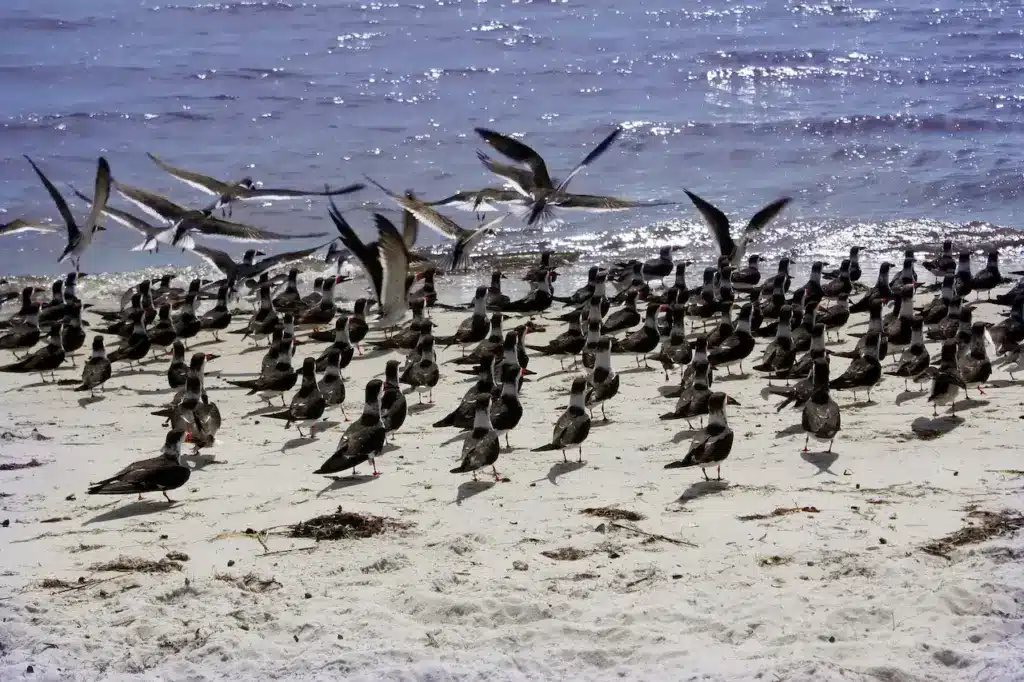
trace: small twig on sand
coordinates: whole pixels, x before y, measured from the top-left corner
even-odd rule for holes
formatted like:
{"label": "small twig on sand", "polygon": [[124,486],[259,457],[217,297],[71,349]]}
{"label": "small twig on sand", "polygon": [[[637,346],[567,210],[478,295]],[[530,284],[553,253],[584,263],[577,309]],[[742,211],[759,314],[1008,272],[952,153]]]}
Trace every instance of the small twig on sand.
{"label": "small twig on sand", "polygon": [[315,544],[314,546],[295,548],[267,552],[261,555],[256,555],[259,557],[264,557],[273,555],[277,555],[294,552],[307,551],[311,551],[317,548]]}
{"label": "small twig on sand", "polygon": [[644,576],[628,583],[624,586],[628,589],[633,587],[641,583],[651,579],[655,576],[655,571],[652,570]]}
{"label": "small twig on sand", "polygon": [[610,526],[643,535],[660,540],[666,541],[671,543],[693,547],[698,547],[697,544],[687,541],[666,536],[659,534],[651,533],[629,526],[613,522],[609,522]]}
{"label": "small twig on sand", "polygon": [[118,575],[96,581],[86,582],[55,592],[54,594],[61,594],[72,591],[79,590],[94,586],[103,583],[118,579],[126,576],[123,575]]}

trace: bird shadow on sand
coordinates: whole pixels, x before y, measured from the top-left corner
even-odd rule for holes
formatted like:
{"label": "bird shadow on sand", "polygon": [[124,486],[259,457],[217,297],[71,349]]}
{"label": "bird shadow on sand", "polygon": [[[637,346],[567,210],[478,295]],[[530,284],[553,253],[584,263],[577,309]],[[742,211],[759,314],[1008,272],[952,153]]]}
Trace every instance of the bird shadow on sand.
{"label": "bird shadow on sand", "polygon": [[586,466],[586,462],[572,461],[567,462],[563,461],[552,465],[546,477],[547,480],[553,485],[558,485],[557,481],[559,477],[579,470]]}
{"label": "bird shadow on sand", "polygon": [[990,400],[967,398],[956,403],[955,406],[957,411],[968,410],[974,409],[980,407],[989,406]]}
{"label": "bird shadow on sand", "polygon": [[1005,388],[1024,385],[1024,380],[1008,380],[1002,379],[1000,380],[994,380],[986,382],[986,386],[992,388]]}
{"label": "bird shadow on sand", "polygon": [[923,440],[931,440],[951,432],[965,422],[964,418],[953,415],[943,415],[936,417],[919,417],[913,420],[911,428],[915,436]]}
{"label": "bird shadow on sand", "polygon": [[728,481],[722,480],[711,480],[709,481],[699,481],[689,486],[679,497],[676,502],[683,505],[691,501],[711,495],[722,493],[735,486],[730,485]]}
{"label": "bird shadow on sand", "polygon": [[775,434],[775,438],[781,438],[794,435],[800,434],[804,432],[802,424],[795,424],[779,431]]}
{"label": "bird shadow on sand", "polygon": [[330,477],[331,482],[323,489],[316,494],[318,498],[330,492],[345,489],[377,480],[380,477],[369,474],[353,474],[355,475],[345,476]]}
{"label": "bird shadow on sand", "polygon": [[157,370],[147,370],[149,369],[139,370],[125,369],[112,374],[110,378],[122,378],[138,376],[157,375],[161,375],[165,372]]}
{"label": "bird shadow on sand", "polygon": [[921,391],[915,391],[905,390],[897,395],[895,401],[895,405],[898,406],[908,401],[926,396],[929,392],[925,390]]}
{"label": "bird shadow on sand", "polygon": [[675,444],[691,439],[703,431],[700,429],[687,428],[679,431],[672,437],[671,442]]}
{"label": "bird shadow on sand", "polygon": [[657,390],[661,397],[668,398],[678,398],[682,390],[679,383],[672,385],[660,386]]}
{"label": "bird shadow on sand", "polygon": [[317,442],[318,439],[310,436],[300,436],[300,437],[289,439],[282,446],[280,452],[284,453],[284,452]]}
{"label": "bird shadow on sand", "polygon": [[237,352],[238,355],[248,354],[261,351],[265,352],[269,349],[267,346],[253,345],[241,350]]}
{"label": "bird shadow on sand", "polygon": [[658,371],[658,368],[647,366],[640,366],[638,367],[631,367],[626,369],[620,370],[617,373],[620,375],[636,374],[635,373]]}
{"label": "bird shadow on sand", "polygon": [[271,404],[253,410],[243,415],[243,417],[248,417],[265,415],[271,413],[288,409],[286,405],[275,405]]}
{"label": "bird shadow on sand", "polygon": [[192,344],[187,350],[193,350],[199,348],[224,342],[224,339],[216,340],[218,339],[211,339],[198,343]]}
{"label": "bird shadow on sand", "polygon": [[210,465],[222,464],[226,462],[216,460],[215,456],[211,455],[204,455],[196,453],[184,455],[182,458],[185,462],[190,463],[193,471],[199,471],[204,469]]}
{"label": "bird shadow on sand", "polygon": [[821,451],[817,452],[801,452],[801,459],[813,465],[818,469],[814,475],[816,476],[820,474],[825,473],[835,476],[835,472],[831,471],[831,467],[839,457],[839,453],[836,452]]}
{"label": "bird shadow on sand", "polygon": [[125,519],[162,512],[175,507],[176,503],[169,503],[165,500],[147,499],[149,500],[138,500],[123,506],[116,507],[100,514],[84,522],[83,525],[87,525]]}
{"label": "bird shadow on sand", "polygon": [[536,381],[542,381],[551,378],[564,375],[574,373],[576,368],[570,368],[568,369],[562,369],[552,372],[548,374],[538,376]]}
{"label": "bird shadow on sand", "polygon": [[167,387],[156,389],[139,389],[128,387],[126,389],[138,395],[157,395],[169,393],[175,390],[169,387]]}
{"label": "bird shadow on sand", "polygon": [[750,373],[741,373],[731,374],[725,373],[727,374],[716,374],[714,379],[716,383],[724,382],[745,380],[750,377]]}
{"label": "bird shadow on sand", "polygon": [[467,439],[471,433],[471,431],[461,431],[451,438],[443,442],[441,446],[445,446],[459,441],[463,441]]}
{"label": "bird shadow on sand", "polygon": [[100,402],[104,401],[107,397],[102,395],[97,396],[95,395],[91,395],[78,399],[78,403],[80,407],[84,409],[90,405]]}
{"label": "bird shadow on sand", "polygon": [[455,502],[456,505],[460,505],[467,500],[494,487],[497,483],[493,481],[477,481],[471,480],[463,483],[458,486]]}
{"label": "bird shadow on sand", "polygon": [[407,409],[410,414],[415,414],[426,411],[433,408],[435,404],[429,403],[418,403],[413,405],[409,405]]}
{"label": "bird shadow on sand", "polygon": [[856,409],[876,406],[878,403],[873,400],[867,400],[863,401],[853,402],[846,405],[843,407],[849,408]]}

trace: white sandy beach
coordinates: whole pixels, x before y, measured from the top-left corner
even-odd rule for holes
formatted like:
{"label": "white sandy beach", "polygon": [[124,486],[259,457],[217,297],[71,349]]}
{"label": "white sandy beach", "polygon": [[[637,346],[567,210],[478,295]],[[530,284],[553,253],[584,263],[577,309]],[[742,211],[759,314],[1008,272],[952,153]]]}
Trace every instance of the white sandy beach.
{"label": "white sandy beach", "polygon": [[[433,406],[415,407],[378,465],[383,475],[334,482],[312,473],[334,450],[344,423],[308,442],[276,421],[246,415],[263,404],[226,385],[222,378],[257,371],[262,352],[245,352],[237,335],[201,348],[222,357],[209,363],[206,388],[225,417],[209,464],[197,467],[170,507],[158,493],[145,498],[86,496],[86,485],[159,450],[166,430],[151,412],[170,398],[163,359],[136,373],[116,369],[101,400],[39,382],[39,376],[0,374],[0,465],[38,461],[41,466],[0,473],[0,680],[526,680],[1005,681],[1024,679],[1024,538],[1011,534],[952,549],[946,559],[921,551],[924,545],[982,520],[978,512],[1024,511],[1021,449],[1023,389],[999,369],[984,400],[958,405],[959,420],[933,417],[924,393],[908,400],[901,379],[887,377],[872,394],[876,404],[854,406],[850,392],[836,392],[844,422],[832,454],[801,452],[800,414],[761,397],[764,378],[715,379],[741,405],[727,412],[737,440],[719,482],[705,483],[699,469],[663,470],[664,464],[686,453],[686,422],[657,419],[675,404],[656,390],[667,384],[660,369],[637,370],[632,354],[613,356],[623,386],[583,446],[584,465],[563,465],[561,453],[528,451],[549,441],[552,425],[566,404],[572,373],[558,373],[559,360],[531,354],[532,381],[523,385],[524,417],[496,465],[509,482],[472,484],[468,475],[449,474],[462,452],[456,430],[430,426],[454,408],[472,379],[443,364]],[[370,538],[315,542],[288,537],[283,527],[339,508],[400,520],[409,527]],[[366,380],[381,375],[387,356],[370,354],[346,368],[349,416],[358,415]],[[121,557],[165,561],[166,572],[109,572],[97,568]],[[596,507],[615,507],[642,515],[640,521],[614,521],[581,513]],[[438,335],[450,334],[465,314],[437,311]],[[974,319],[997,321],[1000,306],[979,305]],[[553,321],[528,343],[542,343],[563,329]],[[321,353],[323,343],[300,345],[295,360]],[[545,556],[563,548],[582,550],[574,561]],[[438,281],[442,301],[467,300]],[[79,378],[80,367],[59,370],[58,378]],[[510,272],[509,295],[526,290]],[[263,545],[245,529],[270,530]],[[838,376],[848,361],[835,357],[831,375]],[[862,314],[845,331],[864,331]],[[442,362],[459,354],[454,347],[440,353]],[[360,287],[348,283],[345,298],[354,298]],[[877,270],[865,265],[866,284]]]}

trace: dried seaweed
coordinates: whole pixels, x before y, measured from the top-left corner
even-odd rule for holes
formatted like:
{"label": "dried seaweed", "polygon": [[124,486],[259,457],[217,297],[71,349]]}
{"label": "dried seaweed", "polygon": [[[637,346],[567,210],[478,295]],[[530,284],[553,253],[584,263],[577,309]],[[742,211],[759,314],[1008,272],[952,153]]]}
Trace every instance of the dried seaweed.
{"label": "dried seaweed", "polygon": [[288,534],[292,537],[312,538],[318,541],[372,537],[389,531],[408,528],[412,524],[387,517],[343,511],[340,506],[335,513],[315,517],[290,526]]}
{"label": "dried seaweed", "polygon": [[91,570],[107,572],[113,571],[120,572],[149,573],[164,573],[182,570],[182,564],[176,561],[170,560],[165,557],[157,561],[142,558],[121,556],[111,561],[94,565]]}
{"label": "dried seaweed", "polygon": [[614,520],[640,521],[646,518],[643,514],[629,510],[612,507],[598,507],[594,508],[586,508],[581,511],[582,514]]}
{"label": "dried seaweed", "polygon": [[4,463],[0,465],[0,471],[14,471],[38,467],[44,465],[36,459],[34,458],[27,462]]}
{"label": "dried seaweed", "polygon": [[586,550],[582,550],[570,547],[558,548],[560,549],[542,551],[541,554],[546,557],[554,560],[567,561],[575,561],[589,556],[591,552]]}
{"label": "dried seaweed", "polygon": [[217,573],[214,578],[232,585],[243,591],[254,593],[261,593],[281,588],[282,584],[273,578],[267,579],[263,579],[253,573],[249,573],[241,577],[234,576],[229,574]]}
{"label": "dried seaweed", "polygon": [[742,521],[763,520],[784,516],[797,513],[820,513],[820,510],[815,507],[809,506],[807,507],[800,507],[786,508],[780,507],[767,514],[762,514],[742,515],[737,518]]}
{"label": "dried seaweed", "polygon": [[[944,537],[925,544],[921,549],[926,553],[950,560],[952,552],[958,547],[980,543],[995,537],[1007,535],[1024,527],[1024,516],[1018,512],[1009,510],[995,512],[973,509],[967,513],[968,525]],[[978,521],[972,523],[971,518]]]}
{"label": "dried seaweed", "polygon": [[780,566],[786,565],[792,562],[792,558],[791,557],[776,555],[769,556],[758,558],[758,565],[764,567]]}

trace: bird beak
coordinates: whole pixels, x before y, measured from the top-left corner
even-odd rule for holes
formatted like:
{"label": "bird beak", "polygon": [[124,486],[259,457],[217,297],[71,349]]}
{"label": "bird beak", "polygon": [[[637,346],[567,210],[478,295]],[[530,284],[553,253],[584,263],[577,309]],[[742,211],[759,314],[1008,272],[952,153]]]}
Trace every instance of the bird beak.
{"label": "bird beak", "polygon": [[219,357],[218,355],[210,354],[205,354],[204,357],[206,361],[211,361],[218,358]]}

